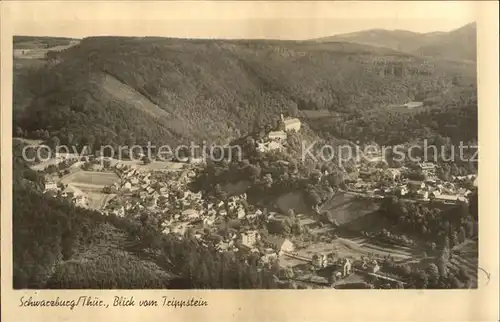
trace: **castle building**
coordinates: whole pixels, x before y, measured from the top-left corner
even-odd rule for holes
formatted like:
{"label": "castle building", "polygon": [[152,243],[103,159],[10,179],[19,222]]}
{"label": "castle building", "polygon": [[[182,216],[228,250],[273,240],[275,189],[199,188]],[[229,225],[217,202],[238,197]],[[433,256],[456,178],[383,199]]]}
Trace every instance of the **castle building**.
{"label": "castle building", "polygon": [[284,118],[283,114],[281,114],[281,123],[284,124],[284,130],[287,131],[300,131],[301,125],[301,123],[299,119],[297,118]]}

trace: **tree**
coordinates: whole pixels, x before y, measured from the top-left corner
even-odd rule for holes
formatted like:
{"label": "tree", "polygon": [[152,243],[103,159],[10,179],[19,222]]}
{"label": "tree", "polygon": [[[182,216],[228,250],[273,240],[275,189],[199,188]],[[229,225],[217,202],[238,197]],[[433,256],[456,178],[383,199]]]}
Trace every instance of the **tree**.
{"label": "tree", "polygon": [[145,156],[142,157],[141,161],[142,161],[144,165],[146,165],[150,163],[151,163],[151,161],[149,157],[145,155]]}
{"label": "tree", "polygon": [[427,268],[428,275],[430,279],[434,281],[434,282],[437,281],[440,275],[438,267],[433,263],[431,263]]}
{"label": "tree", "polygon": [[400,266],[402,274],[405,276],[410,276],[411,272],[412,272],[411,268],[409,264],[405,263]]}
{"label": "tree", "polygon": [[299,112],[298,105],[294,102],[293,101],[289,107],[288,111],[290,116],[293,117],[297,117]]}
{"label": "tree", "polygon": [[428,277],[424,270],[420,270],[418,273],[416,280],[415,286],[418,288],[422,289],[426,289],[428,285]]}
{"label": "tree", "polygon": [[89,152],[92,153],[94,151],[95,137],[94,135],[90,134],[85,138],[85,144],[88,148]]}
{"label": "tree", "polygon": [[60,146],[60,140],[57,136],[53,136],[51,140],[51,147],[55,149],[56,148],[59,146]]}
{"label": "tree", "polygon": [[446,277],[448,274],[447,261],[446,261],[441,258],[441,259],[438,260],[437,265],[439,272],[440,276],[442,277]]}
{"label": "tree", "polygon": [[16,127],[16,131],[15,133],[17,134],[14,134],[18,137],[23,137],[24,135],[24,133],[21,127],[17,126],[19,127]]}
{"label": "tree", "polygon": [[103,166],[105,169],[109,169],[111,166],[111,161],[107,159],[104,159],[103,164]]}

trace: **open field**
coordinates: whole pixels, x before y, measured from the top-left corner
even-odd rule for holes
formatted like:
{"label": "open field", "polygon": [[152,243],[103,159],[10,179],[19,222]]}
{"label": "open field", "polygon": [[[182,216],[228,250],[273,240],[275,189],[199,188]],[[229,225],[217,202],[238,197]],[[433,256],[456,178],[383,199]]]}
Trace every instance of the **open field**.
{"label": "open field", "polygon": [[31,169],[37,171],[42,171],[51,165],[56,165],[60,162],[56,159],[54,158],[51,159],[44,162],[41,162],[32,166],[30,166]]}
{"label": "open field", "polygon": [[[418,259],[420,255],[419,251],[404,246],[388,244],[377,240],[360,236],[361,237],[339,238],[335,239],[330,242],[323,242],[315,243],[305,248],[299,249],[295,251],[299,256],[310,258],[316,254],[324,254],[335,253],[335,257],[346,257],[359,259],[363,256],[370,256],[383,257],[390,254],[396,261],[406,261],[410,259]],[[292,267],[305,262],[299,259],[293,258],[286,256],[280,256],[280,264],[285,267]]]}
{"label": "open field", "polygon": [[312,215],[311,209],[305,205],[307,204],[305,200],[304,195],[301,191],[297,191],[288,193],[282,195],[276,199],[275,203],[281,212],[286,213],[292,208],[296,214]]}
{"label": "open field", "polygon": [[43,143],[43,140],[25,139],[27,138],[24,138],[16,137],[12,139],[14,139],[19,141],[28,145],[34,146],[38,146]]}
{"label": "open field", "polygon": [[148,164],[143,164],[143,162],[139,160],[122,160],[111,158],[106,158],[109,160],[112,167],[116,166],[117,164],[121,164],[125,166],[132,167],[140,171],[175,171],[182,170],[186,165],[186,163],[179,162],[165,161],[153,161]]}
{"label": "open field", "polygon": [[79,171],[74,173],[63,178],[61,181],[64,184],[68,184],[70,183],[76,187],[84,191],[99,191],[106,186],[108,186],[120,180],[119,178],[115,173],[111,172],[101,172],[83,171]]}
{"label": "open field", "polygon": [[347,223],[344,227],[354,231],[378,232],[382,229],[391,227],[392,226],[390,222],[378,212],[374,211],[363,216],[358,217]]}
{"label": "open field", "polygon": [[363,217],[377,210],[379,206],[378,200],[374,199],[361,197],[346,193],[345,193],[335,195],[335,196],[321,206],[320,211],[328,213],[328,216],[331,221],[335,221],[339,225],[344,225]]}
{"label": "open field", "polygon": [[[56,46],[45,48],[39,44],[33,44],[32,48],[21,48],[14,50],[14,57],[17,59],[44,59],[47,52],[50,51],[62,51],[69,48],[79,44],[79,40],[73,40],[68,43],[70,44]],[[24,46],[27,47],[29,46]]]}
{"label": "open field", "polygon": [[119,80],[109,74],[105,74],[102,80],[102,87],[107,93],[115,98],[132,103],[133,106],[138,109],[146,112],[153,116],[158,117],[171,117],[170,113],[162,109],[154,103],[149,99],[131,87]]}
{"label": "open field", "polygon": [[88,207],[92,209],[99,210],[103,209],[109,200],[110,200],[116,195],[112,194],[107,194],[96,192],[87,192],[86,194],[88,198]]}
{"label": "open field", "polygon": [[328,253],[333,252],[337,254],[341,257],[351,257],[358,258],[372,254],[376,256],[385,256],[390,254],[396,258],[403,259],[411,257],[412,253],[411,249],[403,246],[398,246],[380,243],[376,241],[366,239],[362,237],[348,239],[346,238],[338,238],[328,243],[317,243],[297,252],[301,255],[311,257],[316,253]]}

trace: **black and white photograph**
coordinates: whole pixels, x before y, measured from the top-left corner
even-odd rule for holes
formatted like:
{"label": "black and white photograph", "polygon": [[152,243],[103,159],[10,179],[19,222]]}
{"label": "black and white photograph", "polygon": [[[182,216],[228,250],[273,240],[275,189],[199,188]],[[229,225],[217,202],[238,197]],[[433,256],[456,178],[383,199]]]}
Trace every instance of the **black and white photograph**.
{"label": "black and white photograph", "polygon": [[477,20],[465,1],[458,13],[450,16],[442,5],[426,18],[410,12],[396,19],[366,18],[354,11],[341,19],[225,20],[159,20],[143,34],[131,34],[94,32],[91,21],[75,21],[82,26],[73,34],[63,29],[51,34],[15,34],[12,39],[12,283],[14,290],[100,290],[205,289],[235,290],[280,289],[478,289],[478,279],[487,275],[479,263],[478,168],[478,125]]}

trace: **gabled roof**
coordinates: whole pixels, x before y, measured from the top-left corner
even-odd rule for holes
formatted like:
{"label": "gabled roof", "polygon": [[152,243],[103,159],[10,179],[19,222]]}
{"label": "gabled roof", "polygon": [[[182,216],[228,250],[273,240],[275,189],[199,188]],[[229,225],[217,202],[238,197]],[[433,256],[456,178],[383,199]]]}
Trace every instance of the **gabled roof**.
{"label": "gabled roof", "polygon": [[287,136],[286,132],[282,131],[272,131],[268,133],[268,136]]}

